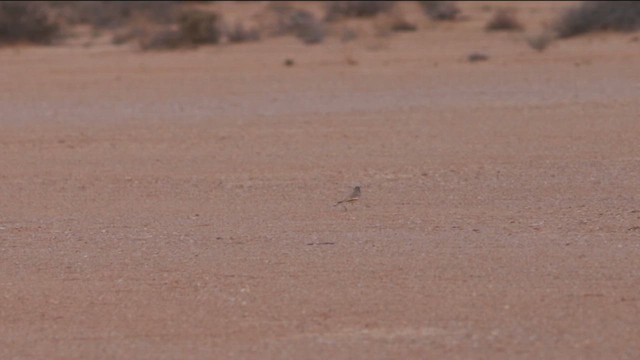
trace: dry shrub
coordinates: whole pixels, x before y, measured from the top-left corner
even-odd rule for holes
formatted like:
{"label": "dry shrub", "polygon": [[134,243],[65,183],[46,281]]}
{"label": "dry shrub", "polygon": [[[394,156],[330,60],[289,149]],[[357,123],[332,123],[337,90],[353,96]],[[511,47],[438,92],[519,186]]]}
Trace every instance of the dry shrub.
{"label": "dry shrub", "polygon": [[419,1],[425,13],[430,19],[438,21],[451,21],[456,19],[460,11],[455,2],[451,1]]}
{"label": "dry shrub", "polygon": [[182,33],[176,30],[165,29],[140,37],[139,44],[141,49],[146,50],[166,50],[191,47],[194,45],[186,41]]}
{"label": "dry shrub", "polygon": [[178,23],[180,32],[186,43],[187,42],[195,45],[208,44],[218,44],[222,36],[221,25],[221,17],[217,13],[193,9],[184,12],[180,15]]}
{"label": "dry shrub", "polygon": [[263,25],[270,34],[275,36],[288,35],[294,35],[306,44],[314,44],[322,42],[326,35],[326,30],[324,24],[317,20],[315,16],[309,11],[294,8],[284,3],[276,3],[269,6],[266,12],[261,15],[266,19],[266,25]]}
{"label": "dry shrub", "polygon": [[0,1],[0,44],[13,44],[21,42],[39,44],[50,44],[61,34],[61,27],[59,23],[52,19],[49,15],[48,5],[42,2],[22,1]]}
{"label": "dry shrub", "polygon": [[358,33],[355,29],[351,28],[343,28],[340,34],[340,41],[344,43],[349,42],[354,40],[358,37]]}
{"label": "dry shrub", "polygon": [[555,23],[554,28],[559,38],[565,38],[595,31],[618,31],[625,32],[634,31],[640,29],[640,2],[634,1],[584,1],[577,7],[567,10],[559,20]]}
{"label": "dry shrub", "polygon": [[385,37],[390,35],[394,32],[407,32],[416,31],[417,27],[413,24],[407,21],[403,16],[397,13],[390,14],[378,17],[374,20],[373,27],[375,31],[375,35],[381,37]]}
{"label": "dry shrub", "polygon": [[73,25],[81,24],[90,26],[96,34],[106,29],[112,33],[112,43],[120,45],[137,39],[143,48],[167,48],[180,47],[180,43],[186,43],[185,36],[176,29],[183,13],[183,5],[179,2],[171,1],[59,1],[51,3],[56,13],[66,24]]}
{"label": "dry shrub", "polygon": [[247,29],[242,23],[238,22],[232,27],[225,30],[228,41],[232,43],[239,43],[252,41],[256,41],[260,39],[260,34],[258,30],[254,28]]}
{"label": "dry shrub", "polygon": [[544,51],[551,43],[554,39],[554,35],[547,31],[546,31],[536,35],[527,37],[526,40],[528,45],[532,48],[540,52]]}
{"label": "dry shrub", "polygon": [[91,26],[96,29],[113,29],[129,25],[133,21],[145,20],[144,21],[156,24],[168,24],[176,22],[179,14],[180,4],[174,1],[58,1],[51,3],[61,17],[69,24],[86,24]]}
{"label": "dry shrub", "polygon": [[409,22],[405,19],[401,17],[394,17],[390,25],[390,30],[394,32],[412,32],[417,30],[417,26],[414,24]]}
{"label": "dry shrub", "polygon": [[495,14],[492,19],[488,22],[485,28],[488,31],[522,31],[524,28],[522,24],[518,20],[515,15],[515,11],[512,9],[499,9]]}
{"label": "dry shrub", "polygon": [[[19,42],[28,42],[46,44],[51,42],[60,35],[62,25],[89,25],[95,34],[107,29],[113,35],[112,42],[116,44],[123,44],[137,39],[143,49],[167,49],[219,43],[224,35],[221,16],[214,12],[193,9],[181,2],[175,1],[60,1],[56,2],[42,1],[24,2],[0,1],[0,42],[12,43]],[[255,37],[255,32],[238,27],[231,30],[229,36],[234,41]]]}
{"label": "dry shrub", "polygon": [[178,26],[177,30],[170,28],[162,28],[140,38],[140,47],[145,50],[157,50],[195,47],[199,45],[212,44],[216,44],[220,42],[223,33],[222,28],[222,19],[220,15],[214,12],[193,9],[182,12],[178,19]]}
{"label": "dry shrub", "polygon": [[145,30],[139,27],[132,27],[120,31],[116,31],[112,37],[111,44],[117,45],[121,45],[130,42],[130,41],[144,37],[147,33]]}
{"label": "dry shrub", "polygon": [[326,3],[326,9],[325,20],[331,22],[342,18],[365,17],[373,17],[379,14],[388,12],[393,9],[395,3],[391,1],[331,1]]}

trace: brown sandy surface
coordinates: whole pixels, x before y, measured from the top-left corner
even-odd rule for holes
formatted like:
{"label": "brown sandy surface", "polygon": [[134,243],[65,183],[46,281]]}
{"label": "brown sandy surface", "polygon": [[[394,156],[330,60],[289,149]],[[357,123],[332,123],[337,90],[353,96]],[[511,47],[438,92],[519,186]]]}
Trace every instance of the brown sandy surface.
{"label": "brown sandy surface", "polygon": [[[345,45],[334,39],[310,48],[290,38],[172,53],[137,53],[126,49],[69,47],[4,49],[0,53],[0,359],[181,359],[214,358],[280,359],[499,358],[601,358],[636,359],[640,357],[640,175],[639,134],[640,46],[627,35],[597,35],[558,42],[545,52],[536,54],[517,34],[486,34],[481,30],[488,16],[478,4],[465,4],[469,20],[382,39],[367,38]],[[345,210],[332,204],[362,184],[363,198]],[[555,9],[544,4],[522,4],[521,15],[531,12],[533,20]],[[468,63],[465,57],[475,50],[490,55],[488,62]],[[295,66],[283,67],[284,58],[293,58]]]}

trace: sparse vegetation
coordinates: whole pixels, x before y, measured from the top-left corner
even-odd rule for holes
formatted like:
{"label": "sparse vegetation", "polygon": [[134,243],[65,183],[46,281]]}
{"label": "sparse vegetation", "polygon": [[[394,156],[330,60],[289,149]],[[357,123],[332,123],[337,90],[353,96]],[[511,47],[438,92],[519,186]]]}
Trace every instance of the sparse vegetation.
{"label": "sparse vegetation", "polygon": [[182,12],[178,19],[178,30],[164,28],[158,31],[148,34],[143,35],[140,41],[140,47],[146,50],[155,49],[169,49],[195,47],[199,45],[220,43],[223,33],[220,14],[213,12],[192,9],[187,11]]}
{"label": "sparse vegetation", "polygon": [[413,24],[409,22],[403,17],[398,13],[393,13],[376,18],[374,22],[374,28],[376,36],[380,37],[384,37],[389,36],[394,32],[407,32],[416,31],[417,27]]}
{"label": "sparse vegetation", "polygon": [[223,36],[222,20],[220,15],[215,12],[193,9],[177,1],[91,1],[84,2],[75,1],[50,2],[57,17],[67,25],[89,25],[95,34],[108,29],[113,34],[112,43],[120,45],[137,39],[142,49],[168,49],[218,43]]}
{"label": "sparse vegetation", "polygon": [[417,26],[416,25],[409,22],[403,18],[401,17],[394,17],[390,25],[390,30],[394,32],[412,32],[417,30]]}
{"label": "sparse vegetation", "polygon": [[61,34],[61,25],[49,16],[48,4],[41,2],[0,1],[0,44],[32,43],[37,44],[50,44]]}
{"label": "sparse vegetation", "polygon": [[485,28],[488,31],[522,31],[524,28],[522,24],[518,20],[515,15],[515,11],[511,9],[500,9],[495,12],[493,17],[487,24]]}
{"label": "sparse vegetation", "polygon": [[293,28],[292,29],[292,33],[306,44],[314,44],[322,42],[326,36],[326,32],[323,24],[316,20],[314,16],[309,13],[304,12],[310,16],[304,16],[298,17]]}
{"label": "sparse vegetation", "polygon": [[173,30],[168,30],[164,29],[153,33],[149,35],[146,34],[139,38],[139,44],[141,49],[146,50],[165,50],[189,47],[194,45],[186,42],[184,36],[179,31]]}
{"label": "sparse vegetation", "polygon": [[460,12],[460,11],[455,2],[451,1],[419,1],[426,15],[433,20],[440,21],[451,21],[456,19]]}
{"label": "sparse vegetation", "polygon": [[537,35],[531,36],[526,39],[529,46],[534,49],[541,52],[543,51],[550,45],[554,38],[552,34],[548,32],[543,32]]}
{"label": "sparse vegetation", "polygon": [[[226,26],[221,15],[209,9],[206,4],[183,1],[57,1],[0,1],[0,45],[23,43],[50,44],[65,37],[77,25],[89,25],[78,32],[95,37],[104,34],[112,35],[112,44],[123,44],[137,41],[143,49],[166,49],[195,47],[205,44],[217,44],[221,42],[239,43],[258,40],[264,36],[293,35],[307,44],[321,43],[326,37],[329,30],[344,42],[354,39],[358,34],[351,29],[340,32],[339,27],[344,24],[328,24],[318,18],[313,12],[297,8],[287,3],[273,2],[267,6],[267,23],[258,21],[257,26],[249,27],[241,20]],[[543,51],[556,39],[574,36],[594,31],[634,31],[640,29],[640,2],[630,1],[609,2],[603,1],[585,1],[577,6],[569,9],[542,33],[525,38],[528,45],[538,51]],[[350,18],[372,18],[375,35],[384,36],[397,32],[416,31],[418,26],[404,19],[395,1],[335,1],[326,3],[324,20],[330,22]],[[488,31],[522,31],[524,27],[517,17],[514,9],[501,9],[485,5],[481,10],[496,12],[484,28]],[[450,21],[459,18],[460,10],[454,1],[418,1],[427,17],[437,21]]]}
{"label": "sparse vegetation", "polygon": [[640,29],[640,2],[634,1],[584,1],[577,7],[570,9],[555,23],[553,27],[559,38],[565,38],[595,31],[620,31],[625,32],[634,31]]}
{"label": "sparse vegetation", "polygon": [[340,41],[344,43],[349,42],[355,40],[358,36],[358,32],[354,29],[350,28],[346,28],[344,29],[343,29],[340,35]]}
{"label": "sparse vegetation", "polygon": [[379,14],[391,11],[395,5],[395,3],[391,1],[330,1],[332,2],[327,2],[325,20],[330,22],[338,20],[342,18],[363,17],[373,17]]}
{"label": "sparse vegetation", "polygon": [[52,1],[51,4],[60,18],[70,25],[81,24],[91,25],[95,29],[113,29],[127,26],[133,21],[142,21],[157,24],[171,24],[176,22],[180,13],[180,6],[179,2],[171,1]]}
{"label": "sparse vegetation", "polygon": [[276,3],[270,6],[266,14],[268,18],[267,23],[264,25],[269,33],[276,36],[285,35],[294,35],[306,44],[314,44],[322,42],[326,35],[326,30],[324,24],[318,20],[313,14],[308,11],[294,8],[286,4]]}
{"label": "sparse vegetation", "polygon": [[115,32],[112,38],[112,44],[117,45],[121,45],[129,42],[136,39],[139,39],[146,35],[144,29],[138,27],[126,28],[128,29],[119,30]]}
{"label": "sparse vegetation", "polygon": [[179,16],[179,30],[186,43],[190,43],[195,45],[208,44],[217,44],[220,40],[222,35],[221,24],[221,17],[217,13],[198,10],[193,9],[186,11]]}
{"label": "sparse vegetation", "polygon": [[247,29],[241,22],[237,22],[233,27],[226,30],[226,35],[229,42],[234,43],[239,43],[251,41],[256,41],[260,39],[260,35],[258,30],[254,28]]}

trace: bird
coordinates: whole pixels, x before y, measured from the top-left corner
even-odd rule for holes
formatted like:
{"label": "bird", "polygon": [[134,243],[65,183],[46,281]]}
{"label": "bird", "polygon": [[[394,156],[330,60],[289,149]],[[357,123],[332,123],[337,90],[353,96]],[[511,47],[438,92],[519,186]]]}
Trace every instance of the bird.
{"label": "bird", "polygon": [[356,201],[360,199],[361,194],[361,190],[360,186],[355,186],[350,196],[349,196],[343,200],[337,202],[334,206],[345,203],[351,203]]}

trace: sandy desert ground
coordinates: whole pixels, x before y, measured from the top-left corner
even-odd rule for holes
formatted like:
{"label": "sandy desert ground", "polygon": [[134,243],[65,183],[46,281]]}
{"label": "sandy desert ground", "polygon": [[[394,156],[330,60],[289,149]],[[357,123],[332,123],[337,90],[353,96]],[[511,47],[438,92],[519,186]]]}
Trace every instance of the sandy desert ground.
{"label": "sandy desert ground", "polygon": [[[292,38],[274,38],[247,45],[205,47],[192,51],[142,53],[112,46],[6,47],[0,55],[0,359],[404,359],[451,358],[640,359],[640,100],[640,47],[631,34],[596,34],[557,42],[541,54],[528,47],[520,34],[487,34],[481,29],[490,15],[478,4],[463,4],[468,20],[435,26],[424,19],[420,31],[383,38],[362,38],[346,45],[335,39],[309,47]],[[532,29],[556,12],[560,5],[519,3],[521,19]],[[362,199],[346,209],[332,206],[356,185],[362,185]],[[465,57],[474,50],[489,55],[489,61],[470,63]],[[282,65],[286,57],[296,61],[292,67]]]}

